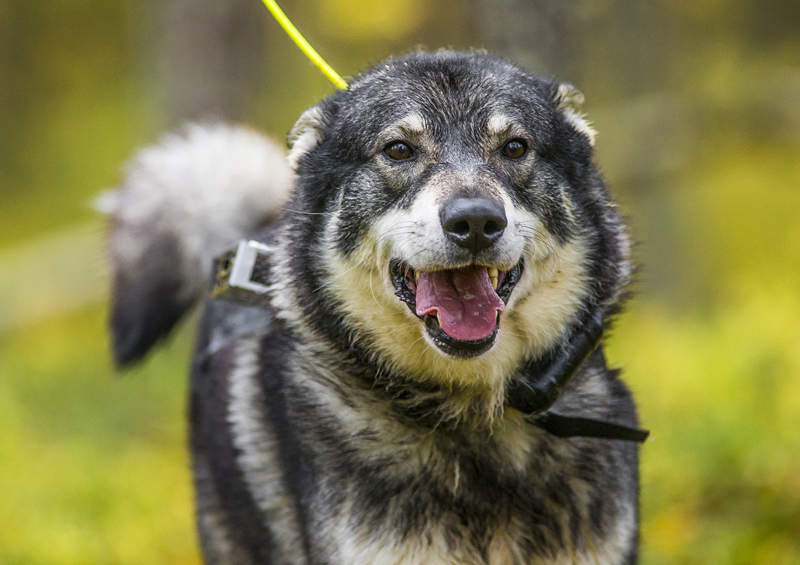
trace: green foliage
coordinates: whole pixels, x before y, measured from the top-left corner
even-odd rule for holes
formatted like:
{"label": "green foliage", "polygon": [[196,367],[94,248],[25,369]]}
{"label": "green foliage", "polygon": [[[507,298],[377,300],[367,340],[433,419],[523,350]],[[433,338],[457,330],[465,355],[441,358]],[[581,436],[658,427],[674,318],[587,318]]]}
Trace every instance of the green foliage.
{"label": "green foliage", "polygon": [[800,374],[800,344],[795,330],[800,298],[788,288],[761,289],[708,316],[677,315],[659,306],[639,303],[621,320],[610,346],[610,358],[625,368],[624,375],[636,394],[644,424],[652,430],[652,437],[642,448],[643,563],[680,563],[684,564],[731,563],[751,564],[796,563],[800,555],[800,488],[798,417],[800,410],[800,387],[794,375]]}

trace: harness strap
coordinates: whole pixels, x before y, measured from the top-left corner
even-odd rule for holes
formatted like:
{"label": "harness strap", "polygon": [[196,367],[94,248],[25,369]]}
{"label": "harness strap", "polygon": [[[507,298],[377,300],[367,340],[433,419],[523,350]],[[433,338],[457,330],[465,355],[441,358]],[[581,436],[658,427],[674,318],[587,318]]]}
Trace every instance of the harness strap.
{"label": "harness strap", "polygon": [[587,418],[567,416],[550,412],[534,418],[531,423],[560,438],[579,437],[586,437],[615,440],[630,441],[642,443],[648,438],[650,432],[643,429],[625,426],[620,424]]}

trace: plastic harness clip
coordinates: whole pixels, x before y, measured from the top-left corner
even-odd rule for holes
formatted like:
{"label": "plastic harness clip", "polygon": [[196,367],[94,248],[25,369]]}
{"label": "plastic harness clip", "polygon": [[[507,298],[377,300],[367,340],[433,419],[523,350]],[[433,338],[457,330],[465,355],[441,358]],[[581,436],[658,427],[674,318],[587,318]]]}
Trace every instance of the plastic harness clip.
{"label": "plastic harness clip", "polygon": [[242,240],[235,249],[227,251],[215,260],[213,284],[210,294],[211,298],[227,300],[254,305],[263,305],[267,303],[268,277],[269,270],[267,255],[268,249],[265,245],[253,240]]}

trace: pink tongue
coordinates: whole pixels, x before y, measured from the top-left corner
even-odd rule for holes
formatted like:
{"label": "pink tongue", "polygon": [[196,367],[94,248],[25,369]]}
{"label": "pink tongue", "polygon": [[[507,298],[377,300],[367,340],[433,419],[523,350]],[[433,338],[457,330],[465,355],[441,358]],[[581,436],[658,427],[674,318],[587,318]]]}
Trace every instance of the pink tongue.
{"label": "pink tongue", "polygon": [[416,313],[420,316],[427,314],[435,315],[438,313],[441,327],[449,336],[457,340],[468,341],[478,340],[487,337],[494,331],[497,321],[497,312],[503,312],[504,304],[492,287],[486,267],[467,267],[461,269],[430,272],[420,271],[416,283]]}

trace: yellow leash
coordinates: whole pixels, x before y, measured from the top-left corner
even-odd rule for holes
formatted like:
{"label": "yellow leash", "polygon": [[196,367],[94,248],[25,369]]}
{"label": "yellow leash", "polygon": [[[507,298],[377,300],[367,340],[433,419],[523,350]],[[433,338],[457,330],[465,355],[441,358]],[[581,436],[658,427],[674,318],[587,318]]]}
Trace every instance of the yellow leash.
{"label": "yellow leash", "polygon": [[264,4],[279,24],[300,49],[320,70],[337,88],[345,90],[348,88],[348,84],[318,53],[307,41],[289,19],[274,0],[262,0]]}

